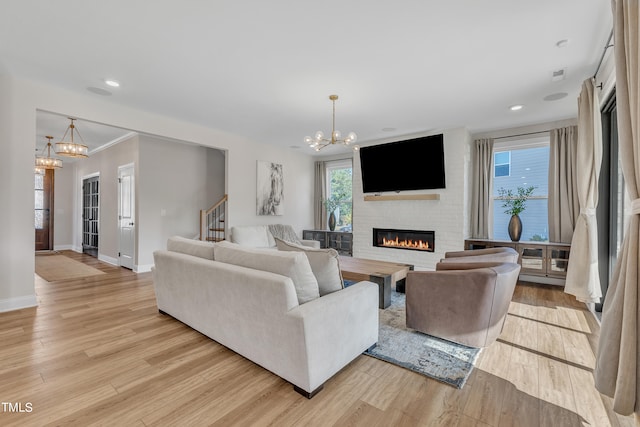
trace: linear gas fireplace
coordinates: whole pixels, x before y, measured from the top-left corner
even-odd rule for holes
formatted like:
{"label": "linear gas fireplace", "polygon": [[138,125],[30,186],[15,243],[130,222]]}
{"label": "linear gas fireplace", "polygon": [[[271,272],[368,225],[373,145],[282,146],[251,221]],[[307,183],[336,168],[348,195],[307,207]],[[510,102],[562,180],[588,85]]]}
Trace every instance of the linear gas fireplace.
{"label": "linear gas fireplace", "polygon": [[373,228],[373,246],[408,250],[412,250],[430,252],[434,252],[435,248],[435,231],[384,229]]}

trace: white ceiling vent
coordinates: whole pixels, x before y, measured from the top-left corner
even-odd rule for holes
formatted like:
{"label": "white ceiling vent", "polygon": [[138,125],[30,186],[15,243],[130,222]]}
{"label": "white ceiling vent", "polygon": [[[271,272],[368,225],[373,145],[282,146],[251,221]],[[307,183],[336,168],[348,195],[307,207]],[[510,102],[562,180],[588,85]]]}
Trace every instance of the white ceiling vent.
{"label": "white ceiling vent", "polygon": [[553,71],[552,72],[552,76],[551,78],[552,82],[557,82],[565,79],[566,77],[566,68],[565,68]]}

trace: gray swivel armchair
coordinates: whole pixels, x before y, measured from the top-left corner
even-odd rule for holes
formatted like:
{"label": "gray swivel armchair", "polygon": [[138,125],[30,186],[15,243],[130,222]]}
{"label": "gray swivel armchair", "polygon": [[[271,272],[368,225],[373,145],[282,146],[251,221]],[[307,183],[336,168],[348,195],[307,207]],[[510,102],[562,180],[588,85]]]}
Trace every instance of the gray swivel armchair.
{"label": "gray swivel armchair", "polygon": [[437,271],[412,271],[407,274],[406,283],[406,326],[430,335],[473,347],[486,347],[495,341],[502,331],[520,270],[520,265],[513,263],[437,263]]}
{"label": "gray swivel armchair", "polygon": [[469,250],[450,252],[445,252],[445,258],[440,260],[442,262],[459,262],[463,263],[476,262],[499,262],[518,263],[519,254],[515,249],[508,247],[496,247],[494,248],[490,248],[473,250]]}

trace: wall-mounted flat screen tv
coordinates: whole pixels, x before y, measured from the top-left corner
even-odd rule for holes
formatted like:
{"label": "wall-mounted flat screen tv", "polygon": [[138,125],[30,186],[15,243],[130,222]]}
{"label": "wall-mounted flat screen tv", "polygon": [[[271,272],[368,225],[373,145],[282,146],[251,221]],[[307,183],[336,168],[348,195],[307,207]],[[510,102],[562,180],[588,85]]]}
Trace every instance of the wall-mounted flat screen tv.
{"label": "wall-mounted flat screen tv", "polygon": [[375,193],[389,191],[395,191],[437,189],[445,188],[445,164],[444,157],[443,134],[429,136],[360,148],[360,158],[363,188],[363,193]]}

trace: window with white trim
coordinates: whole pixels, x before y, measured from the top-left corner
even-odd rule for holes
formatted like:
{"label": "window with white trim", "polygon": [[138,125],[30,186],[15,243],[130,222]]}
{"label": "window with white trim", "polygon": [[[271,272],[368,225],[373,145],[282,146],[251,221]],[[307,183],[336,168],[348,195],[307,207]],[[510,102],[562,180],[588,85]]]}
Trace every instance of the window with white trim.
{"label": "window with white trim", "polygon": [[341,201],[335,211],[336,221],[336,231],[352,231],[352,176],[353,168],[351,159],[343,159],[345,160],[328,161],[326,164],[326,178],[327,198],[334,198]]}
{"label": "window with white trim", "polygon": [[492,195],[493,217],[493,238],[499,240],[510,240],[507,229],[511,215],[504,213],[503,200],[498,189],[502,188],[517,193],[518,187],[526,188],[532,186],[536,187],[532,194],[527,200],[525,210],[519,215],[523,224],[523,229],[521,241],[548,241],[548,177],[549,155],[549,136],[521,140],[515,140],[499,141],[494,144],[494,175]]}
{"label": "window with white trim", "polygon": [[494,177],[499,177],[510,176],[511,166],[511,151],[501,151],[499,152],[494,152]]}

